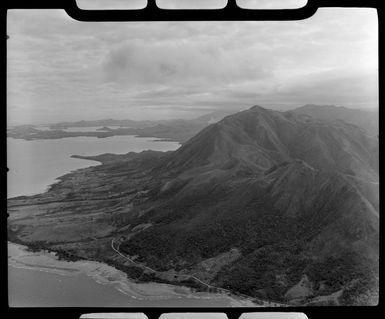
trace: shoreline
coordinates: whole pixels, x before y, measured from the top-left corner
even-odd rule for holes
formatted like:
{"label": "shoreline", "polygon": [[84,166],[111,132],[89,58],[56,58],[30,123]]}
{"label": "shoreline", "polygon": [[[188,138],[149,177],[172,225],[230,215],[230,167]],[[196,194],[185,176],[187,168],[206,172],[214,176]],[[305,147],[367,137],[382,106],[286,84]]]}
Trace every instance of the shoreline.
{"label": "shoreline", "polygon": [[118,129],[109,131],[75,131],[53,130],[37,130],[32,134],[27,132],[23,133],[15,132],[7,132],[7,137],[17,139],[28,141],[47,140],[56,140],[68,138],[85,137],[92,137],[100,139],[108,138],[118,136],[132,136],[138,138],[153,138],[152,142],[153,141],[160,142],[179,142],[181,145],[184,139],[178,136],[166,136],[170,134],[153,134],[147,132],[143,132],[139,129],[126,128],[122,130]]}
{"label": "shoreline", "polygon": [[[138,278],[130,276],[130,271],[133,267],[125,271],[124,266],[114,260],[102,255],[90,260],[89,256],[83,257],[79,257],[76,253],[74,254],[64,248],[62,249],[50,249],[45,241],[28,243],[19,240],[12,230],[8,230],[8,236],[10,243],[18,245],[25,248],[28,253],[44,254],[48,252],[50,256],[58,262],[89,263],[100,263],[107,267],[112,267],[115,272],[120,272],[124,274],[124,278],[115,284],[122,285],[122,280],[124,284],[140,286],[145,285],[150,288],[140,296],[129,294],[129,296],[144,300],[149,297],[151,290],[155,285],[158,289],[161,284],[165,291],[165,296],[162,292],[157,298],[166,299],[178,296],[178,298],[199,299],[226,299],[238,306],[250,306],[254,307],[267,306],[278,306],[275,302],[271,301],[259,300],[250,296],[243,296],[232,292],[228,293],[211,292],[207,292],[198,285],[181,282],[169,281],[164,279],[154,278],[145,275]],[[98,165],[91,165],[86,167],[76,169],[56,178],[54,183],[48,186],[48,190],[72,174],[77,171],[89,169]],[[70,156],[73,158],[92,161],[101,163],[96,158],[104,154],[92,156]],[[33,204],[28,203],[22,204],[22,206],[39,205],[50,203],[45,201],[45,197],[42,202],[38,201]],[[81,198],[68,201],[82,201],[85,199]],[[51,267],[51,271],[59,267]],[[184,294],[177,293],[180,289]],[[126,287],[120,289],[126,291]],[[30,196],[25,196],[26,200]],[[131,294],[132,289],[128,289]],[[7,198],[9,200],[16,198]],[[169,151],[161,151],[164,153]],[[61,202],[59,198],[58,202]]]}
{"label": "shoreline", "polygon": [[[64,257],[59,257],[54,251],[47,249],[43,249],[31,248],[27,245],[8,241],[8,266],[11,267],[27,269],[52,273],[62,276],[75,276],[83,274],[91,278],[100,285],[110,285],[119,292],[133,299],[144,301],[160,300],[169,301],[176,299],[180,299],[198,301],[200,300],[205,301],[209,300],[216,301],[227,300],[229,307],[256,307],[261,306],[243,298],[231,295],[216,293],[199,292],[190,287],[175,285],[167,283],[149,282],[136,282],[129,278],[126,273],[118,269],[113,266],[103,262],[84,259],[73,261],[69,261]],[[10,256],[10,251],[9,246],[15,246],[17,253],[15,256]],[[59,266],[64,263],[65,267]]]}

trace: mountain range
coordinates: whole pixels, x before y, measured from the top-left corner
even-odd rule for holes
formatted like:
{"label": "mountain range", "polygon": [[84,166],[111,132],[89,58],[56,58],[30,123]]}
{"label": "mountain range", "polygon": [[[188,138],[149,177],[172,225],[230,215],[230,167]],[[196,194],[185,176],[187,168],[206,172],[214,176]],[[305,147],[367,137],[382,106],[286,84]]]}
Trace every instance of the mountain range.
{"label": "mountain range", "polygon": [[[37,125],[20,125],[7,128],[7,136],[12,138],[29,140],[50,139],[59,139],[63,138],[85,136],[103,138],[114,136],[131,135],[142,137],[154,137],[181,142],[184,142],[208,125],[214,122],[221,120],[223,117],[232,113],[231,111],[216,111],[191,119],[160,120],[154,121],[138,121],[127,119],[122,120],[110,119],[95,120],[91,121],[61,122],[48,125],[48,129],[43,129]],[[67,131],[66,128],[73,128],[76,130]],[[96,126],[100,126],[100,128],[93,130]],[[85,132],[86,127],[91,129]],[[83,128],[77,131],[76,128]]]}
{"label": "mountain range", "polygon": [[[226,116],[233,114],[235,111],[227,110],[218,110],[192,119],[181,119],[148,121],[138,121],[127,119],[120,120],[112,119],[105,119],[89,121],[64,122],[49,124],[49,130],[40,128],[42,127],[31,125],[23,125],[12,127],[7,130],[8,137],[30,140],[43,139],[56,139],[69,137],[88,136],[102,138],[120,135],[134,135],[142,137],[154,137],[177,141],[183,143],[195,135],[204,128],[211,124],[217,122]],[[341,120],[359,127],[367,134],[374,137],[378,135],[378,111],[355,109],[325,105],[326,106],[312,105],[309,104],[292,110],[293,113],[309,115],[314,118],[326,121],[330,121]],[[75,130],[67,131],[68,127],[75,128],[82,128],[82,130],[76,131]],[[102,127],[94,131],[91,129],[98,126]],[[84,131],[88,126],[91,131]]]}
{"label": "mountain range", "polygon": [[331,105],[323,105],[323,106],[311,104],[306,105],[295,109],[294,112],[301,114],[306,114],[311,116],[315,118],[326,120],[335,120],[339,119],[358,126],[365,130],[366,133],[373,136],[378,136],[379,120],[379,115],[378,110],[372,110],[354,109],[343,107],[342,106],[338,107]]}
{"label": "mountain range", "polygon": [[[125,271],[131,278],[200,286],[194,278],[213,286],[261,300],[271,300],[291,305],[375,305],[378,300],[379,214],[379,153],[377,137],[345,116],[325,116],[310,106],[284,112],[269,110],[258,105],[227,117],[204,128],[175,151],[163,153],[150,151],[120,155],[107,154],[86,158],[101,161],[101,165],[79,170],[64,176],[44,194],[10,199],[8,203],[10,217],[8,226],[10,239],[33,247],[50,249],[68,258],[83,258],[108,262]],[[119,252],[131,258],[131,264],[111,250],[111,243],[118,243]],[[191,276],[190,280],[182,280],[183,276]]]}

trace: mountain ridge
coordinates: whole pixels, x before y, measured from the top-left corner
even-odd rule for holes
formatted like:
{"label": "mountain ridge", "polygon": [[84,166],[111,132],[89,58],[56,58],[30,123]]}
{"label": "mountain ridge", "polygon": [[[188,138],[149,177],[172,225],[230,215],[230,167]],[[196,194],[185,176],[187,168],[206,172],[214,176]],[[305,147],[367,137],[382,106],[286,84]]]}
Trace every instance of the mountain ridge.
{"label": "mountain ridge", "polygon": [[270,111],[257,105],[247,110],[226,117],[222,120],[207,127],[185,143],[167,159],[166,169],[182,166],[182,170],[190,167],[212,165],[218,166],[225,165],[232,161],[244,163],[251,171],[260,172],[289,159],[301,159],[315,167],[327,170],[344,167],[346,171],[365,178],[375,180],[378,173],[378,158],[372,154],[378,154],[375,140],[371,139],[349,124],[342,121],[331,123],[291,112]]}
{"label": "mountain ridge", "polygon": [[[10,208],[9,236],[23,243],[58,250],[88,259],[103,260],[123,269],[130,275],[149,279],[142,271],[132,269],[110,249],[111,240],[118,240],[121,253],[134,258],[136,262],[157,270],[161,275],[150,279],[177,283],[174,274],[194,274],[214,285],[255,298],[275,300],[293,305],[319,304],[362,305],[377,304],[378,293],[379,198],[378,193],[378,141],[364,133],[360,128],[342,121],[315,119],[308,115],[268,110],[258,105],[208,126],[184,143],[178,150],[162,154],[158,152],[146,152],[116,156],[109,154],[93,157],[104,164],[67,174],[45,194],[9,200]],[[306,296],[299,297],[292,288],[305,280],[312,287]],[[26,212],[34,214],[39,223],[31,223]],[[52,227],[57,220],[61,221],[60,226]],[[91,236],[95,240],[89,241],[83,236]],[[232,257],[223,262],[223,255]],[[202,270],[203,264],[210,268]]]}
{"label": "mountain ridge", "polygon": [[334,120],[338,119],[355,125],[365,130],[369,135],[373,136],[377,136],[379,127],[378,118],[379,120],[378,110],[351,109],[342,106],[338,107],[333,105],[325,105],[323,106],[311,104],[307,104],[303,106],[292,110],[292,111],[298,114],[304,114],[309,115],[315,118],[326,120]]}

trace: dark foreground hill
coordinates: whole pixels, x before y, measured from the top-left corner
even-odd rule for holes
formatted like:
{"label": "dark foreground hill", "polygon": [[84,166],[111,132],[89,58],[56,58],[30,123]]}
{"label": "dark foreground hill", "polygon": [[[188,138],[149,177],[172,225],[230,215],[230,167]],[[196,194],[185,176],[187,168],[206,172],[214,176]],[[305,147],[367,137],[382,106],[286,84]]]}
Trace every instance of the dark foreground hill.
{"label": "dark foreground hill", "polygon": [[[130,277],[140,280],[156,280],[202,286],[202,282],[256,298],[294,304],[374,305],[378,301],[378,286],[379,204],[378,199],[378,142],[356,126],[342,121],[321,120],[293,112],[276,112],[256,106],[248,110],[232,115],[204,129],[175,152],[146,152],[115,157],[111,155],[96,157],[103,165],[80,170],[66,175],[45,194],[9,200],[9,239],[32,246],[49,248],[69,258],[83,258],[106,261],[127,272]],[[128,262],[111,249],[111,242],[117,243],[119,251],[132,259],[134,263]]]}

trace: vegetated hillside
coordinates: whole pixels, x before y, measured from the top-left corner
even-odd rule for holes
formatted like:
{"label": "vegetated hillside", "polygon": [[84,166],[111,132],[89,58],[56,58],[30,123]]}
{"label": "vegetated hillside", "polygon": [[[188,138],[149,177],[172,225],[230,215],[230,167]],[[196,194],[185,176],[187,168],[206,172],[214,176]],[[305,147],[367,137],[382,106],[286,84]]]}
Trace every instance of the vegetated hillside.
{"label": "vegetated hillside", "polygon": [[250,109],[227,117],[221,121],[206,128],[188,141],[179,149],[169,157],[165,166],[168,170],[173,169],[181,171],[191,168],[204,167],[208,170],[212,168],[223,169],[236,167],[237,171],[243,171],[259,173],[273,166],[291,159],[300,159],[317,169],[325,171],[337,171],[375,181],[378,179],[378,144],[376,139],[366,136],[355,126],[342,121],[325,121],[315,120],[305,115],[298,115],[292,112],[281,112],[269,110],[256,106]]}
{"label": "vegetated hillside", "polygon": [[[123,269],[127,260],[119,261],[110,246],[112,239],[122,239],[118,249],[136,261],[160,272],[170,280],[171,274],[192,274],[210,284],[254,297],[294,304],[324,304],[363,305],[376,304],[378,296],[378,219],[378,142],[354,125],[341,121],[320,120],[293,112],[277,112],[256,106],[248,110],[234,114],[204,129],[173,153],[148,152],[116,156],[109,154],[93,158],[105,164],[69,174],[45,194],[11,200],[10,222],[9,227],[11,236],[24,243],[44,242],[44,247],[69,251],[75,256],[112,261]],[[30,209],[36,214],[33,223],[22,215]],[[52,227],[56,215],[61,222],[59,226]],[[50,203],[61,200],[60,206]]]}
{"label": "vegetated hillside", "polygon": [[[337,293],[342,304],[373,302],[365,300],[364,293],[375,291],[378,249],[378,144],[354,126],[341,121],[325,122],[291,112],[274,112],[257,106],[229,117],[205,129],[186,143],[177,151],[166,156],[157,171],[175,172],[174,178],[164,184],[156,195],[162,199],[160,203],[140,218],[137,223],[150,222],[153,226],[141,232],[122,244],[121,249],[156,269],[192,269],[204,260],[236,248],[240,250],[242,257],[221,269],[212,282],[233,290],[258,297],[299,302],[319,296],[333,295],[313,302],[335,302],[333,293]],[[302,281],[307,281],[308,288],[294,287]],[[365,189],[364,182],[373,186]]]}
{"label": "vegetated hillside", "polygon": [[322,106],[318,105],[308,104],[293,110],[296,114],[306,114],[318,119],[327,120],[334,120],[339,119],[356,125],[364,129],[369,135],[374,136],[378,136],[378,130],[379,116],[378,111],[373,110],[353,109],[342,107],[338,107],[330,105],[326,105]]}

